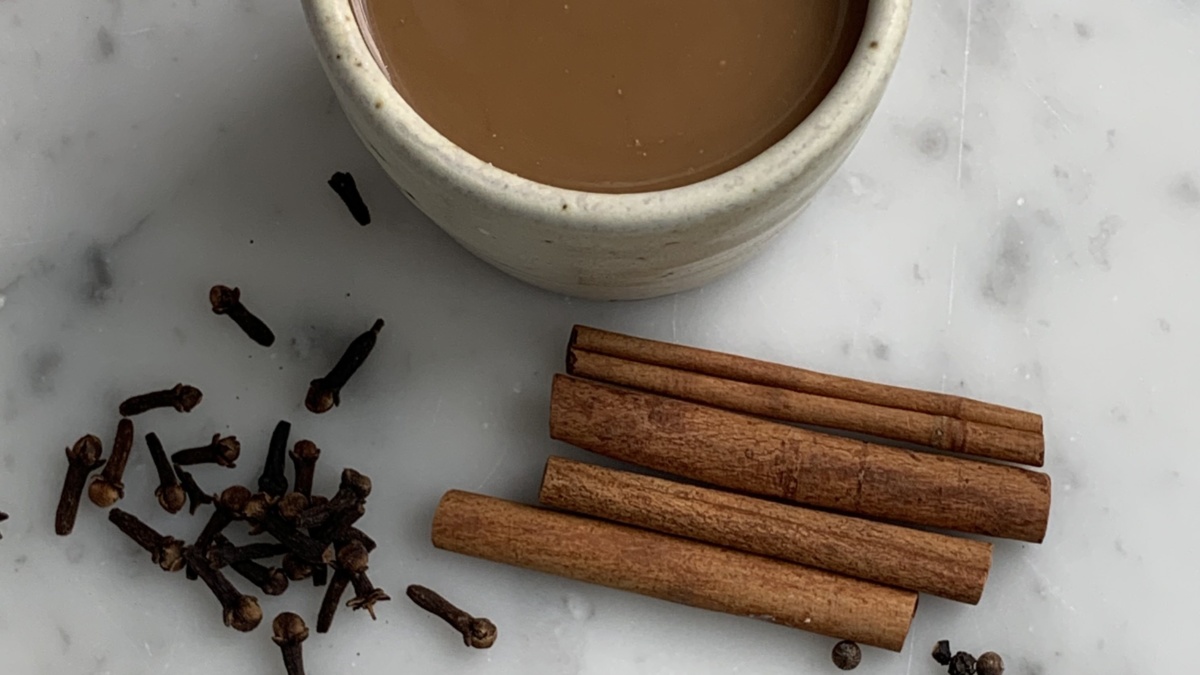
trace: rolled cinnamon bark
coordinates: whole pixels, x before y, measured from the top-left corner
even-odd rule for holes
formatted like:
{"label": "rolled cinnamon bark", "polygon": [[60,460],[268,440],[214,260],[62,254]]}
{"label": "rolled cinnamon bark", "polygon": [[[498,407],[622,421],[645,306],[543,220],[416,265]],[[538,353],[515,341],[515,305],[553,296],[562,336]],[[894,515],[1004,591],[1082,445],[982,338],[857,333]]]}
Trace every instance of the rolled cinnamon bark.
{"label": "rolled cinnamon bark", "polygon": [[746,616],[896,651],[901,650],[917,604],[917,594],[793,564],[666,535],[453,490],[443,497],[432,522],[432,542],[438,548],[714,611]]}
{"label": "rolled cinnamon bark", "polygon": [[630,336],[603,330],[576,325],[571,336],[570,347],[640,362],[654,364],[744,382],[788,389],[799,392],[949,417],[1038,433],[1042,432],[1042,418],[1038,414],[956,396],[858,380],[702,349]]}
{"label": "rolled cinnamon bark", "polygon": [[979,600],[990,570],[992,544],[773,502],[578,462],[553,456],[547,462],[539,496],[540,503],[550,507],[780,559],[860,579],[976,604]]}
{"label": "rolled cinnamon bark", "polygon": [[568,352],[567,369],[570,374],[734,411],[791,422],[839,429],[928,446],[942,450],[1036,466],[1044,464],[1044,439],[1041,434],[926,413],[803,393],[781,388],[743,382],[575,349]]}
{"label": "rolled cinnamon bark", "polygon": [[612,458],[734,490],[885,520],[1035,542],[1042,541],[1048,524],[1051,484],[1048,475],[1023,469],[889,447],[829,435],[701,405],[556,374],[553,385],[550,424],[552,437]]}

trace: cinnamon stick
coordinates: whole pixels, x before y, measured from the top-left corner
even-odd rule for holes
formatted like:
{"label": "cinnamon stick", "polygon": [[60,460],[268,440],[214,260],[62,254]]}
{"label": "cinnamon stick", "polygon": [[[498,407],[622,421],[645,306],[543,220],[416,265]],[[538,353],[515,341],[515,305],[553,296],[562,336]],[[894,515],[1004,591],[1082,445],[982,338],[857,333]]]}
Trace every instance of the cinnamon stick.
{"label": "cinnamon stick", "polygon": [[869,382],[702,349],[630,336],[578,325],[572,331],[569,347],[576,348],[635,361],[665,366],[738,381],[788,389],[799,392],[919,412],[1038,433],[1042,432],[1042,418],[1038,414],[957,396]]}
{"label": "cinnamon stick", "polygon": [[826,635],[900,651],[916,608],[917,594],[793,564],[643,530],[537,508],[466,492],[450,491],[441,499],[432,524],[432,542],[438,548],[714,611],[752,617]]}
{"label": "cinnamon stick", "polygon": [[1041,434],[926,413],[797,392],[787,389],[737,381],[575,349],[568,352],[567,369],[570,374],[734,411],[786,421],[862,433],[889,439],[925,445],[942,450],[1037,466],[1044,463],[1044,439]]}
{"label": "cinnamon stick", "polygon": [[889,447],[829,435],[696,404],[556,374],[553,385],[550,424],[552,437],[612,458],[734,490],[880,519],[1034,542],[1042,541],[1047,527],[1050,502],[1050,480],[1047,475],[1023,469]]}
{"label": "cinnamon stick", "polygon": [[553,456],[547,462],[539,496],[542,505],[780,559],[856,578],[975,604],[979,601],[991,566],[992,544],[773,502],[578,462]]}

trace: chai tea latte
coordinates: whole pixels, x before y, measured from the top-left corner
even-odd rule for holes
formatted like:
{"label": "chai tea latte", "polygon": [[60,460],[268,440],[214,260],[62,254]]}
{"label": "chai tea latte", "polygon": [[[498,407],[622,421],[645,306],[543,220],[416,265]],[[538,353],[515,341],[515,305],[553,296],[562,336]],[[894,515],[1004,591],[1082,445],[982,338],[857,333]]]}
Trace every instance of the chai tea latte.
{"label": "chai tea latte", "polygon": [[354,0],[359,21],[378,61],[403,97],[431,126],[468,152],[505,170],[545,184],[592,192],[641,192],[681,186],[720,174],[753,158],[793,130],[819,104],[839,78],[860,38],[868,0]]}

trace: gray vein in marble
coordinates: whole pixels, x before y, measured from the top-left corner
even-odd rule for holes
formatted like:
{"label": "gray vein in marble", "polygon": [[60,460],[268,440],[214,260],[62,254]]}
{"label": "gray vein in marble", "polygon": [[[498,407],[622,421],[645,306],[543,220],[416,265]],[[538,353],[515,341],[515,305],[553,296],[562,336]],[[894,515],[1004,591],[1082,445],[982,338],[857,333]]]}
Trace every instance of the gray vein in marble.
{"label": "gray vein in marble", "polygon": [[1090,254],[1094,261],[1106,270],[1110,270],[1112,266],[1110,261],[1109,250],[1110,241],[1124,224],[1118,216],[1108,216],[1099,223],[1095,234],[1090,236],[1088,248]]}
{"label": "gray vein in marble", "polygon": [[112,58],[116,51],[116,46],[113,35],[107,27],[101,26],[97,31],[97,44],[99,55],[99,60],[106,60]]}
{"label": "gray vein in marble", "polygon": [[1029,292],[1029,276],[1032,270],[1032,262],[1030,234],[1025,226],[1010,216],[1001,227],[994,257],[983,279],[981,289],[984,298],[995,305],[1004,306],[1019,305],[1024,302]]}
{"label": "gray vein in marble", "polygon": [[1172,183],[1168,191],[1170,196],[1182,204],[1189,207],[1200,207],[1200,186],[1194,173],[1184,173],[1177,177]]}
{"label": "gray vein in marble", "polygon": [[871,356],[874,358],[881,361],[886,361],[890,360],[891,354],[891,348],[888,344],[877,338],[872,338]]}
{"label": "gray vein in marble", "polygon": [[935,121],[928,121],[919,126],[917,130],[915,142],[917,150],[923,155],[934,160],[939,160],[945,157],[948,151],[949,140],[945,126]]}
{"label": "gray vein in marble", "polygon": [[27,381],[29,390],[33,396],[43,398],[53,394],[55,389],[55,377],[62,367],[64,355],[60,347],[56,346],[39,346],[26,357],[27,371]]}
{"label": "gray vein in marble", "polygon": [[85,277],[81,295],[86,302],[94,306],[104,305],[109,300],[109,292],[112,288],[114,283],[112,269],[109,262],[107,249],[97,244],[94,244],[85,249],[83,262]]}

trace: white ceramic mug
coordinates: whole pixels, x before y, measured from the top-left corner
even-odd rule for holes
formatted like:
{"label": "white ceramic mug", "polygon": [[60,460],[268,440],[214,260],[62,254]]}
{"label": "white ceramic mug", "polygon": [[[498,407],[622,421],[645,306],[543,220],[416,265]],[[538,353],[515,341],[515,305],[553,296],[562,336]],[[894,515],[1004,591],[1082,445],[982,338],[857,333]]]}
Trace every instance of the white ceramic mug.
{"label": "white ceramic mug", "polygon": [[639,299],[700,287],[750,259],[800,211],[845,159],[877,107],[897,59],[906,31],[912,0],[871,0],[862,37],[843,75],[817,109],[792,132],[758,156],[723,174],[687,186],[654,192],[611,194],[582,192],[537,183],[495,167],[466,152],[436,131],[407,104],[375,61],[352,12],[351,0],[302,0],[319,57],[352,126],[390,176],[425,214],[472,253],[514,277],[551,291],[594,299]]}

